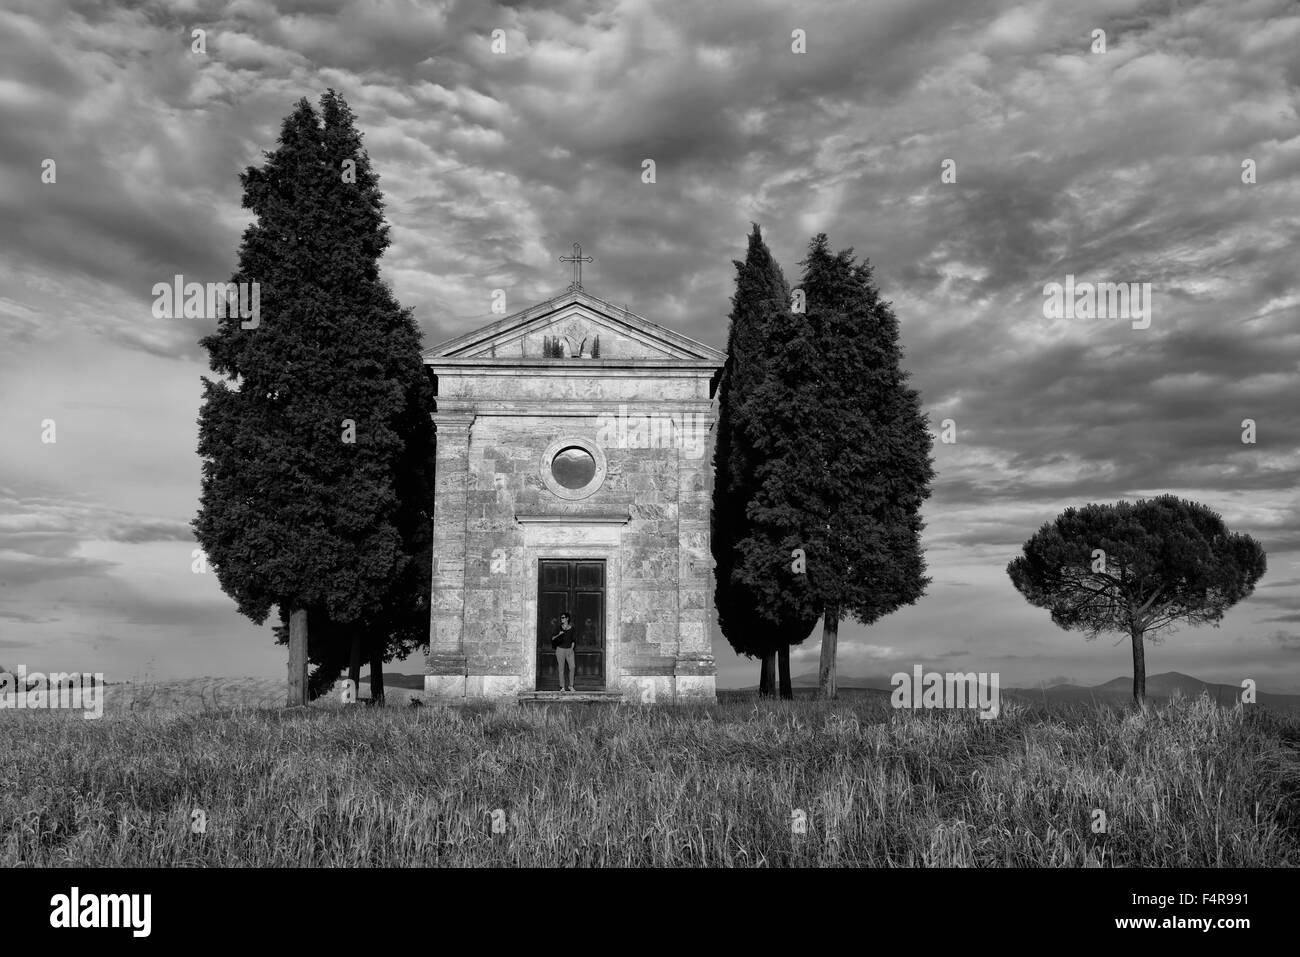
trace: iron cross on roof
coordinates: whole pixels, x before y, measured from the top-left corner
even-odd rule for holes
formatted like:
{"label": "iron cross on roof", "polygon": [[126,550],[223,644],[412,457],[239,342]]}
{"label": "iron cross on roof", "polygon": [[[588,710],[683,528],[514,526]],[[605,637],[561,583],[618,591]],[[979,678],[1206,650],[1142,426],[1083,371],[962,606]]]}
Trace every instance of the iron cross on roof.
{"label": "iron cross on roof", "polygon": [[578,290],[582,289],[581,277],[581,264],[584,262],[592,262],[594,258],[589,256],[583,257],[580,243],[573,243],[573,255],[568,257],[562,256],[558,258],[562,262],[571,262],[573,267],[573,280],[570,286],[570,290]]}

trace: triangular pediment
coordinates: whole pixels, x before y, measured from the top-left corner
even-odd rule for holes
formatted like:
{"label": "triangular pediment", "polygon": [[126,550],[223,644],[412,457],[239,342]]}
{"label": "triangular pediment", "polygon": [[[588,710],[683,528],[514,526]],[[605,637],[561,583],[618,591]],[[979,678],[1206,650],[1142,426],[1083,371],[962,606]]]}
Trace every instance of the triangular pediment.
{"label": "triangular pediment", "polygon": [[[560,342],[567,354],[610,360],[644,360],[723,363],[726,353],[675,332],[579,289],[567,292],[478,329],[436,345],[423,355],[427,365],[449,360],[497,360],[546,358],[546,342]],[[598,345],[599,356],[591,355]]]}

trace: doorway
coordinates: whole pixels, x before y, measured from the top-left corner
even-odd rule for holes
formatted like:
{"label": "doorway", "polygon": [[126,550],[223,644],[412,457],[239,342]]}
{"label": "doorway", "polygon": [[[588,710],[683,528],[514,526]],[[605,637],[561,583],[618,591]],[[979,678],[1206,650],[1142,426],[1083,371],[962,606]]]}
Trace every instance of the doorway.
{"label": "doorway", "polygon": [[557,660],[549,639],[560,629],[560,614],[567,611],[571,616],[576,634],[574,688],[580,691],[605,689],[605,560],[538,559],[538,617],[536,633],[536,691],[558,691],[560,687]]}

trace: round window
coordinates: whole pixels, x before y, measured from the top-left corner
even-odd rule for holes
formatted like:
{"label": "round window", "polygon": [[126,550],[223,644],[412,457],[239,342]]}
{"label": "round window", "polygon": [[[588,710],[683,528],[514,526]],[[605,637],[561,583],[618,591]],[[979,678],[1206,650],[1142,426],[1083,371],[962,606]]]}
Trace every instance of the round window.
{"label": "round window", "polygon": [[542,454],[538,463],[540,478],[547,489],[558,498],[569,501],[577,501],[590,497],[601,488],[606,474],[607,462],[602,448],[585,437],[570,434],[560,436],[550,443]]}
{"label": "round window", "polygon": [[553,477],[558,484],[567,489],[576,490],[586,487],[595,477],[597,464],[592,455],[585,449],[574,445],[560,450],[551,461],[550,470]]}

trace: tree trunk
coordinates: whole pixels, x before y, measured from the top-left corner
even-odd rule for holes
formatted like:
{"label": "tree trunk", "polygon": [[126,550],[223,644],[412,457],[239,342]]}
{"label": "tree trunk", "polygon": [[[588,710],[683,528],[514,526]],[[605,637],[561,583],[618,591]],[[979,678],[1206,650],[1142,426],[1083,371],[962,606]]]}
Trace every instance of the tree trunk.
{"label": "tree trunk", "polygon": [[370,683],[372,704],[382,704],[385,696],[384,690],[383,669],[383,650],[382,645],[378,645],[371,653],[370,660]]}
{"label": "tree trunk", "polygon": [[1135,707],[1142,709],[1145,699],[1145,668],[1143,638],[1143,631],[1131,627],[1131,632],[1133,655],[1133,695]]}
{"label": "tree trunk", "polygon": [[835,698],[837,693],[836,682],[836,660],[839,616],[837,608],[829,607],[824,610],[823,629],[819,676],[819,690],[821,695],[827,698]]}
{"label": "tree trunk", "polygon": [[308,677],[308,627],[307,612],[305,608],[298,608],[291,611],[289,625],[288,682],[288,701],[288,707],[306,706],[309,700]]}
{"label": "tree trunk", "polygon": [[363,655],[363,648],[361,635],[357,633],[352,638],[348,677],[352,683],[354,692],[358,692]]}
{"label": "tree trunk", "polygon": [[777,651],[779,680],[779,695],[782,700],[793,700],[793,695],[790,671],[790,649],[788,644],[782,644]]}
{"label": "tree trunk", "polygon": [[759,692],[760,697],[775,697],[775,651],[762,655],[761,662]]}

